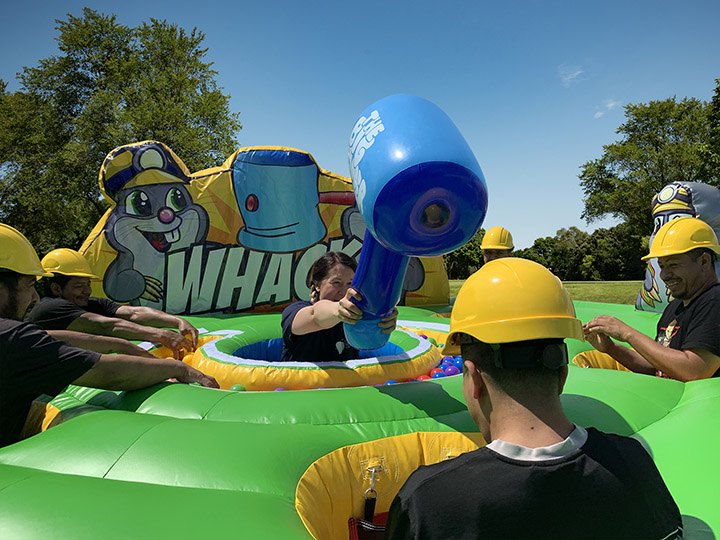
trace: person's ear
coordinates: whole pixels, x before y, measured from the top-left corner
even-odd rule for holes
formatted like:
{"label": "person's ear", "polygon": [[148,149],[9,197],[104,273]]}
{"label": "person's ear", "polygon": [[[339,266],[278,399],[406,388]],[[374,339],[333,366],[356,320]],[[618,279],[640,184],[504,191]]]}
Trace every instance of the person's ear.
{"label": "person's ear", "polygon": [[559,382],[558,395],[562,394],[564,387],[565,384],[567,380],[569,370],[568,365],[563,365],[560,369],[560,377]]}
{"label": "person's ear", "polygon": [[469,360],[464,361],[465,375],[463,376],[469,377],[472,385],[472,394],[474,399],[479,399],[485,388],[485,384],[480,372],[475,364]]}
{"label": "person's ear", "polygon": [[62,289],[58,283],[50,283],[49,286],[51,291],[53,295],[57,297],[62,296]]}

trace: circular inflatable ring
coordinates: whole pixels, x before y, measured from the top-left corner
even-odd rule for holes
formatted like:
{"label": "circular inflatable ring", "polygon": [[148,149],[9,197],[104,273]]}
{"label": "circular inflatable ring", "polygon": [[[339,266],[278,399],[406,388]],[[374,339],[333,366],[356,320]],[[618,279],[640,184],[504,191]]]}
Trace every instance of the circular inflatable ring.
{"label": "circular inflatable ring", "polygon": [[[203,335],[205,343],[192,354],[185,357],[184,361],[216,379],[222,388],[227,389],[239,384],[247,390],[273,390],[279,388],[290,390],[314,388],[352,387],[381,384],[389,380],[404,381],[426,373],[440,363],[441,354],[438,348],[412,331],[397,329],[392,333],[388,344],[379,350],[362,352],[365,357],[342,362],[323,362],[321,358],[316,362],[280,362],[268,360],[268,349],[276,348],[281,337],[280,314],[266,314],[239,318],[236,329],[210,332]],[[398,325],[406,323],[414,328],[422,327],[422,322],[398,321]]]}

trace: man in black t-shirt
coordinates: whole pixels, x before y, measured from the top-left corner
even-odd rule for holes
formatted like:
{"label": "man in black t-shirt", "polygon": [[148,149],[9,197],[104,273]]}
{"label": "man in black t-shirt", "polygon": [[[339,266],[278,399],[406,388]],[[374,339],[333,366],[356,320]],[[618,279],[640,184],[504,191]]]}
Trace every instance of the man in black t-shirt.
{"label": "man in black t-shirt", "polygon": [[58,395],[69,383],[110,390],[129,390],[146,387],[173,377],[181,382],[194,383],[217,388],[217,382],[186,364],[170,359],[148,358],[123,354],[109,355],[76,348],[54,339],[35,324],[21,322],[30,306],[39,298],[35,289],[36,276],[47,276],[34,249],[23,235],[11,227],[0,223],[0,447],[17,441],[33,400],[42,394]]}
{"label": "man in black t-shirt", "polygon": [[559,398],[567,376],[567,350],[563,338],[582,339],[582,327],[569,296],[559,280],[541,265],[525,259],[505,258],[489,262],[467,280],[457,296],[451,316],[450,332],[443,352],[457,354],[459,344],[463,359],[463,393],[469,412],[488,444],[451,460],[419,468],[408,479],[395,498],[388,514],[386,539],[506,539],[529,538],[578,539],[682,538],[681,515],[650,456],[636,440],[574,425],[563,412]]}
{"label": "man in black t-shirt", "polygon": [[[183,351],[193,351],[197,345],[198,330],[184,319],[150,307],[121,305],[104,298],[91,297],[91,278],[95,278],[88,263],[78,252],[68,249],[56,249],[42,259],[43,268],[51,275],[42,279],[46,296],[36,304],[27,319],[46,330],[68,330],[90,334],[119,337],[129,340],[148,341],[161,344],[169,348],[178,359]],[[175,328],[177,332],[166,328]]]}
{"label": "man in black t-shirt", "polygon": [[[698,218],[686,217],[670,221],[660,228],[653,241],[650,252],[643,260],[657,257],[661,277],[674,298],[665,309],[658,324],[655,341],[614,317],[600,315],[584,325],[585,337],[597,350],[608,355],[631,371],[668,377],[684,381],[720,376],[720,285],[715,270],[715,261],[720,252],[717,237],[710,226]],[[631,348],[616,344],[612,339],[630,344]]]}

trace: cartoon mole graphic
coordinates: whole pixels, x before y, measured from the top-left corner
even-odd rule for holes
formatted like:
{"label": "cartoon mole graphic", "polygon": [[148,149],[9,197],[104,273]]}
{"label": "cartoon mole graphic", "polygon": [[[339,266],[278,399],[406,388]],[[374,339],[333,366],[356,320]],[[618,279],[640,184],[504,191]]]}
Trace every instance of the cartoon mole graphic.
{"label": "cartoon mole graphic", "polygon": [[205,240],[209,225],[208,214],[202,206],[195,204],[188,190],[189,174],[184,165],[171,150],[161,143],[148,141],[115,149],[106,159],[101,170],[100,183],[105,195],[115,204],[105,224],[104,230],[108,243],[119,253],[105,272],[103,286],[108,297],[116,301],[159,308],[164,309],[164,272],[167,253],[187,248]]}

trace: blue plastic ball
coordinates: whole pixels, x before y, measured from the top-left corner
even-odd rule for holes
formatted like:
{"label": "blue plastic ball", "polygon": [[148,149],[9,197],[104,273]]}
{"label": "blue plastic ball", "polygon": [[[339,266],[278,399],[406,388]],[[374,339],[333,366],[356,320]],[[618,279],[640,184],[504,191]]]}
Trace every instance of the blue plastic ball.
{"label": "blue plastic ball", "polygon": [[446,375],[444,372],[440,371],[439,372],[435,372],[432,376],[433,379],[439,378],[446,377]]}

